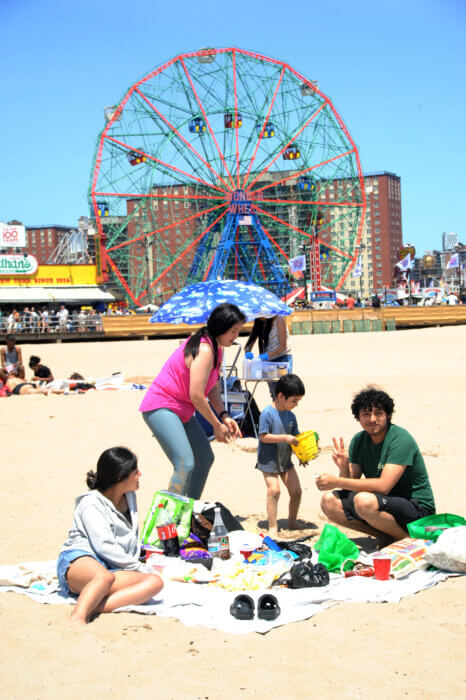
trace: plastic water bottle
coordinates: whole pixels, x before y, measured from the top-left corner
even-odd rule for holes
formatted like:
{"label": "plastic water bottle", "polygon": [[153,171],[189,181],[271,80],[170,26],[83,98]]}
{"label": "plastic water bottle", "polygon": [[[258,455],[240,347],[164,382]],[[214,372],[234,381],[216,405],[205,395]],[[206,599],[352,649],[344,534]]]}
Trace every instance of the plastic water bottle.
{"label": "plastic water bottle", "polygon": [[228,532],[222,520],[220,509],[219,507],[215,507],[215,513],[213,526],[208,541],[208,550],[212,557],[226,560],[230,558],[230,552]]}
{"label": "plastic water bottle", "polygon": [[158,537],[163,548],[165,555],[170,557],[178,556],[180,549],[176,526],[168,512],[164,506],[161,503],[158,507],[158,511],[156,517],[156,525]]}
{"label": "plastic water bottle", "polygon": [[243,379],[251,379],[251,368],[252,360],[244,358],[243,363]]}

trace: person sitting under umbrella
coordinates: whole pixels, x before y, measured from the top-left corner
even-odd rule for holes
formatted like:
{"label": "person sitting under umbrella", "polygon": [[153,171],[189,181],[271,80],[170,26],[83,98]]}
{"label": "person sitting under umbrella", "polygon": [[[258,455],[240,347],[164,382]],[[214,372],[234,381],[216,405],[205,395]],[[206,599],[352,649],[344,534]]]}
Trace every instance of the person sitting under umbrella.
{"label": "person sitting under umbrella", "polygon": [[172,492],[197,499],[201,497],[214,457],[209,441],[194,414],[196,409],[213,427],[215,438],[220,442],[227,442],[241,435],[238,425],[224,409],[218,383],[220,366],[222,359],[222,348],[231,346],[238,337],[246,318],[238,306],[225,302],[213,309],[205,325],[180,346],[168,359],[146,393],[140,407],[144,419],[173,465],[174,471],[168,488]]}

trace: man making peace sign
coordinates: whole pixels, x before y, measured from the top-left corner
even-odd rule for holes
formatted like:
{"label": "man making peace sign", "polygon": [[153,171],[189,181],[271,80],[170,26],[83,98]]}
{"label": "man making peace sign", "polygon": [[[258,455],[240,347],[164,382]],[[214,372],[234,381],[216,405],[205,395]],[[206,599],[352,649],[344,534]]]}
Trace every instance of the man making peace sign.
{"label": "man making peace sign", "polygon": [[321,474],[316,477],[316,484],[320,491],[326,491],[321,500],[321,507],[328,519],[339,525],[383,539],[388,536],[397,541],[407,536],[407,524],[413,521],[435,513],[435,503],[424,461],[418,446],[412,436],[405,429],[390,423],[395,403],[386,392],[369,387],[356,395],[351,406],[352,413],[363,429],[353,437],[347,453],[342,437],[339,443],[333,437],[334,451],[332,456],[340,475]]}

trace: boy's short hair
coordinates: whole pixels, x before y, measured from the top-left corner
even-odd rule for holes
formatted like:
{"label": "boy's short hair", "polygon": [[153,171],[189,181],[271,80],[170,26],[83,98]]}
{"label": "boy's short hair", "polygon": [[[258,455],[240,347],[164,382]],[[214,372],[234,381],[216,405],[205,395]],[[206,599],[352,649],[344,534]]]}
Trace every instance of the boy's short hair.
{"label": "boy's short hair", "polygon": [[280,378],[275,388],[275,397],[281,392],[287,400],[291,396],[304,396],[305,392],[305,388],[302,381],[297,375],[293,374],[288,374]]}
{"label": "boy's short hair", "polygon": [[387,415],[388,420],[390,423],[395,404],[392,398],[387,393],[382,390],[370,386],[355,395],[351,407],[352,413],[356,420],[359,420],[359,414],[362,409],[370,411],[373,408],[382,409]]}

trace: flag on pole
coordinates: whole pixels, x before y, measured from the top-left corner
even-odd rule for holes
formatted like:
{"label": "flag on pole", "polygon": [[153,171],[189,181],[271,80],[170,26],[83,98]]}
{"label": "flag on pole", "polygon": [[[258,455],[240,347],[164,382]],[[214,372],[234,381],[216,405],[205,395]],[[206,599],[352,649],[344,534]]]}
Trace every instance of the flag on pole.
{"label": "flag on pole", "polygon": [[397,267],[402,271],[404,272],[410,269],[414,266],[414,259],[411,259],[411,255],[409,252],[404,258],[395,265]]}
{"label": "flag on pole", "polygon": [[302,272],[306,270],[306,255],[301,255],[293,258],[289,259],[289,266],[292,273],[294,274],[298,272]]}
{"label": "flag on pole", "polygon": [[362,263],[361,256],[359,256],[357,263],[352,273],[352,277],[361,277],[362,275]]}
{"label": "flag on pole", "polygon": [[446,267],[447,269],[454,268],[458,268],[459,266],[459,254],[455,252],[450,258],[448,262]]}

